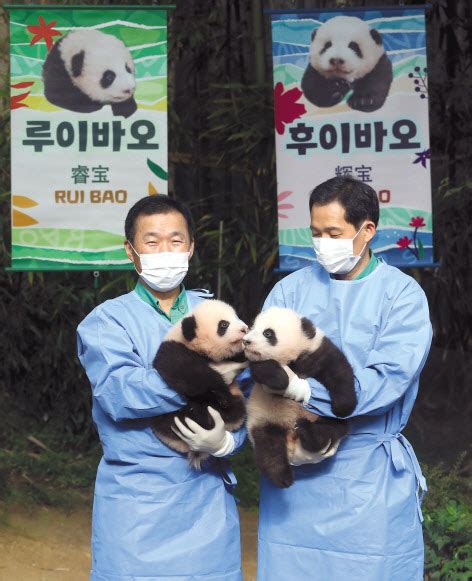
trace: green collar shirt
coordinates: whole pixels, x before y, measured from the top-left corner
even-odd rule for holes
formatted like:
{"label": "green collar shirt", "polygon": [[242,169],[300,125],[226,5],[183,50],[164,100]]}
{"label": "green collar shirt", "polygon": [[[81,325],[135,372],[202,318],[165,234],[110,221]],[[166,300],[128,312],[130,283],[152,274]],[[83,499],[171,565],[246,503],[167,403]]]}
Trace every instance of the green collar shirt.
{"label": "green collar shirt", "polygon": [[168,315],[160,306],[158,300],[139,280],[134,290],[142,300],[151,306],[163,317],[172,324],[174,324],[181,320],[189,311],[185,288],[182,284],[181,287],[181,292],[176,298]]}
{"label": "green collar shirt", "polygon": [[357,280],[365,278],[375,270],[380,260],[378,259],[372,251],[371,252],[370,250],[371,254],[369,262],[364,270],[357,276],[356,276],[354,280]]}
{"label": "green collar shirt", "polygon": [[[359,280],[365,278],[375,270],[377,266],[380,261],[380,259],[376,257],[372,251],[370,251],[370,258],[369,262],[366,267],[360,274],[356,276],[353,280]],[[331,274],[330,277],[335,279],[335,275]]]}

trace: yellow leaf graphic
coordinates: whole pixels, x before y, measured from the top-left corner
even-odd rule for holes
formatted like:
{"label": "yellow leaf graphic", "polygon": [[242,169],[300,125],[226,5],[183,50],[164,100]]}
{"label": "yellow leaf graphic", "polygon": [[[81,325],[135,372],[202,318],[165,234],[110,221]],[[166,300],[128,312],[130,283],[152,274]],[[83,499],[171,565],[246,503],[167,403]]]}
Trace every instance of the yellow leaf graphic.
{"label": "yellow leaf graphic", "polygon": [[37,220],[17,210],[13,209],[12,216],[12,227],[21,227],[30,226],[38,223]]}
{"label": "yellow leaf graphic", "polygon": [[38,205],[38,203],[30,198],[23,196],[17,195],[13,195],[12,198],[12,205],[17,207],[24,208],[28,208],[33,207]]}
{"label": "yellow leaf graphic", "polygon": [[150,182],[148,182],[148,195],[154,195],[158,194],[158,192],[154,185]]}

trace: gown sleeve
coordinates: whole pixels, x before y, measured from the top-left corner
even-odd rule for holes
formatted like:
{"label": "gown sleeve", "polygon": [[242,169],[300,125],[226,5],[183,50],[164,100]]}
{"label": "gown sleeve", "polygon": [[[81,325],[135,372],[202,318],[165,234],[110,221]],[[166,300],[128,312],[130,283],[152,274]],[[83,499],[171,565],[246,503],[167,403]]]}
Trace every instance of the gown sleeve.
{"label": "gown sleeve", "polygon": [[270,292],[265,301],[262,310],[265,310],[273,306],[285,308],[291,308],[286,302],[284,294],[282,285],[279,283],[277,283]]}
{"label": "gown sleeve", "polygon": [[[364,366],[360,366],[351,361],[355,376],[355,386],[358,402],[352,416],[371,415],[379,415],[384,413],[396,404],[405,394],[411,385],[418,377],[425,363],[432,340],[432,331],[426,297],[421,289],[414,283],[405,288],[395,301],[391,311],[385,314],[386,323],[377,338],[375,345],[368,355]],[[306,407],[310,411],[325,416],[335,417],[331,410],[329,393],[324,386],[314,379],[309,379],[311,397]]]}
{"label": "gown sleeve", "polygon": [[185,405],[185,399],[167,385],[153,368],[148,368],[141,359],[129,335],[120,323],[102,310],[95,310],[79,326],[77,333],[78,337],[78,355],[92,386],[93,396],[104,412],[112,417],[114,421],[151,417],[175,411]]}
{"label": "gown sleeve", "polygon": [[235,442],[235,447],[233,451],[227,456],[231,456],[237,453],[241,448],[244,444],[247,436],[247,429],[245,424],[243,424],[239,429],[234,432],[232,432]]}

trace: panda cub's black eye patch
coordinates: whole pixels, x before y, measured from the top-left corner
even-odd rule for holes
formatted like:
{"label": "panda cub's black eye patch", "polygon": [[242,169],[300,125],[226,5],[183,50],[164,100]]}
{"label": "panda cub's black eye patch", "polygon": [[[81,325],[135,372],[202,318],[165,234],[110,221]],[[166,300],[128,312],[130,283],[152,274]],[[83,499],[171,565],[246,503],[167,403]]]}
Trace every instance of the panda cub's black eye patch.
{"label": "panda cub's black eye patch", "polygon": [[324,46],[320,52],[320,56],[321,55],[328,50],[332,46],[332,42],[331,41],[327,41]]}
{"label": "panda cub's black eye patch", "polygon": [[113,71],[109,70],[108,70],[103,73],[100,83],[103,89],[105,89],[111,86],[116,77],[116,75]]}
{"label": "panda cub's black eye patch", "polygon": [[229,322],[225,320],[221,320],[218,324],[217,334],[220,336],[224,336],[226,332],[229,327],[230,323]]}
{"label": "panda cub's black eye patch", "polygon": [[275,346],[277,343],[277,338],[275,333],[272,328],[268,328],[263,331],[263,335],[268,341],[268,342],[271,346]]}
{"label": "panda cub's black eye patch", "polygon": [[125,67],[126,71],[131,74],[132,72],[131,68],[126,64]]}
{"label": "panda cub's black eye patch", "polygon": [[363,56],[363,54],[358,43],[353,41],[349,43],[348,48],[349,48],[360,58],[364,57]]}

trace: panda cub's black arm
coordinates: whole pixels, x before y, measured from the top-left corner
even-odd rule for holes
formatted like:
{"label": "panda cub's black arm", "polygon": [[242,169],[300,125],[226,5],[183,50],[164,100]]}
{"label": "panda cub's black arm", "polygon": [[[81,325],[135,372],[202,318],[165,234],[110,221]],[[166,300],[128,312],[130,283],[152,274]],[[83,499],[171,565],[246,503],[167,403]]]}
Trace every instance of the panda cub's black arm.
{"label": "panda cub's black arm", "polygon": [[344,79],[338,78],[328,79],[323,76],[309,64],[306,69],[302,78],[301,85],[302,92],[308,101],[319,107],[330,107],[340,103],[350,88],[349,84]]}
{"label": "panda cub's black arm", "polygon": [[277,361],[272,359],[270,360],[258,361],[249,363],[252,377],[256,382],[264,385],[270,388],[270,389],[283,391],[288,387],[289,381],[288,375]]}
{"label": "panda cub's black arm", "polygon": [[329,392],[332,400],[331,406],[333,411],[337,416],[342,417],[350,415],[354,410],[357,403],[357,399],[354,384],[354,374],[352,368],[344,354],[327,337],[323,337],[320,347],[312,352],[302,354],[297,360],[290,364],[294,372],[305,377],[312,377],[324,385]]}
{"label": "panda cub's black arm", "polygon": [[125,101],[119,103],[111,104],[112,111],[115,116],[122,116],[127,118],[133,114],[138,108],[135,100],[132,96],[131,98]]}
{"label": "panda cub's black arm", "polygon": [[372,112],[382,107],[388,95],[393,78],[393,73],[392,64],[385,53],[379,61],[374,69],[366,76],[354,82],[353,87],[353,93],[347,102],[351,108],[366,112]]}
{"label": "panda cub's black arm", "polygon": [[200,396],[204,396],[210,392],[223,395],[228,393],[228,389],[221,375],[211,368],[207,359],[178,342],[174,341],[164,341],[161,345],[152,364],[167,384],[180,394],[192,398],[196,398]]}

